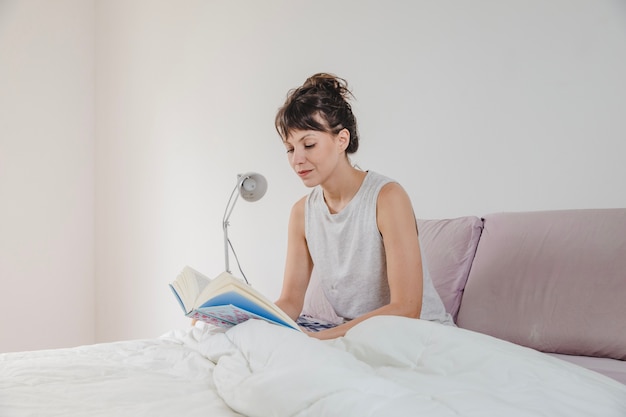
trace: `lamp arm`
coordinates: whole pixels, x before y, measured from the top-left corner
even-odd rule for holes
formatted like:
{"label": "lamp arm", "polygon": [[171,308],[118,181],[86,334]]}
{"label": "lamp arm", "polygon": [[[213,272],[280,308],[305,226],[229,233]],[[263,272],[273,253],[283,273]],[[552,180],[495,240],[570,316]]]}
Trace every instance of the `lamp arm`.
{"label": "lamp arm", "polygon": [[227,203],[224,214],[222,224],[223,228],[224,240],[225,266],[225,271],[229,273],[231,272],[229,268],[229,244],[228,233],[229,219],[239,195],[238,191],[246,177],[238,181],[231,194]]}
{"label": "lamp arm", "polygon": [[229,273],[230,273],[229,266],[229,259],[228,238],[228,233],[227,229],[228,227],[228,223],[224,221],[223,225],[224,243],[225,264],[225,271]]}
{"label": "lamp arm", "polygon": [[[246,283],[249,282],[241,270],[237,256],[232,246],[228,237],[229,218],[234,208],[236,202],[240,195],[244,199],[249,202],[256,201],[262,197],[265,193],[267,188],[267,183],[265,179],[262,175],[253,172],[249,172],[244,174],[238,174],[238,180],[230,196],[225,209],[222,223],[224,238],[225,271],[230,273],[229,262],[229,253],[231,249]],[[251,181],[246,188],[245,184],[247,179]]]}

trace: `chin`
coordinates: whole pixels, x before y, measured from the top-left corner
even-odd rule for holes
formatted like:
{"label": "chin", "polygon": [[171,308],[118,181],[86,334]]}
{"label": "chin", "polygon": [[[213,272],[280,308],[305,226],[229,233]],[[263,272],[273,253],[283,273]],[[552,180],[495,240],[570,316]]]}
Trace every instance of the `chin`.
{"label": "chin", "polygon": [[317,180],[313,178],[301,178],[302,181],[305,186],[309,188],[312,188],[320,184],[321,183]]}
{"label": "chin", "polygon": [[304,180],[302,181],[305,186],[309,188],[312,188],[320,184],[317,182]]}

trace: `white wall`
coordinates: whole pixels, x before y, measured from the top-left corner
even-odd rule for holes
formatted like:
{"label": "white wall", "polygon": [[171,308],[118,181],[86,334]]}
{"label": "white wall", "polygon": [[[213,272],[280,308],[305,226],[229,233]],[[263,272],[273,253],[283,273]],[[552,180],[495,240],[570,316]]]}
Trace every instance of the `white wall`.
{"label": "white wall", "polygon": [[100,1],[98,13],[97,283],[99,296],[97,328],[99,340],[155,335],[172,327],[187,325],[166,285],[186,263],[212,276],[223,270],[221,217],[237,173],[251,170],[263,173],[270,183],[267,195],[254,205],[240,201],[231,218],[231,237],[251,283],[272,297],[278,296],[284,260],[287,215],[291,204],[306,191],[288,168],[282,146],[273,128],[273,118],[286,93],[315,71],[332,71],[348,79],[358,100],[354,107],[361,125],[362,149],[354,160],[362,167],[395,177],[411,192],[418,217],[449,217],[497,211],[626,206],[624,153],[626,96],[626,7],[623,1],[562,0],[442,2],[282,1]]}
{"label": "white wall", "polygon": [[95,339],[94,279],[95,275],[94,252],[94,35],[95,23],[93,2],[80,0],[38,1],[0,0],[0,286],[0,352],[46,348],[92,343]]}
{"label": "white wall", "polygon": [[[153,336],[187,323],[166,286],[187,263],[211,276],[223,271],[221,217],[238,172],[259,171],[270,181],[267,195],[257,203],[239,202],[231,218],[230,236],[252,285],[274,298],[280,290],[286,241],[286,223],[291,204],[307,191],[288,167],[283,148],[273,128],[273,117],[288,91],[316,71],[330,71],[348,79],[358,100],[354,106],[360,125],[362,148],[354,159],[360,166],[397,178],[411,194],[419,218],[442,218],[499,211],[597,207],[626,207],[624,149],[626,134],[626,3],[620,0],[428,1],[365,2],[358,0],[304,2],[282,1],[132,0],[32,2],[0,0],[0,277],[6,289],[0,296],[1,350],[76,344],[91,340],[95,327],[97,341]],[[41,319],[31,312],[53,297],[56,304]],[[32,301],[23,301],[36,285],[41,288]],[[97,295],[96,318],[92,316],[94,284]],[[41,327],[58,336],[41,339]],[[95,184],[92,176],[95,135]]]}

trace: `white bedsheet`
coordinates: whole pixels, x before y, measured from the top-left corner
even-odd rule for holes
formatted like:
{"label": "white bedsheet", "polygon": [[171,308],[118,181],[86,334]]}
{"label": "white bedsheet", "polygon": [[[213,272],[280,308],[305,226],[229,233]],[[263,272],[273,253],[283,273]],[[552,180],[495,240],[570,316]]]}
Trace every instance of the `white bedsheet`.
{"label": "white bedsheet", "polygon": [[256,321],[250,321],[213,337],[200,346],[201,352],[218,364],[213,372],[215,384],[220,395],[232,408],[247,416],[339,416],[343,417],[390,416],[505,416],[626,417],[626,386],[599,374],[535,351],[477,333],[424,321],[393,317],[375,317],[353,328],[344,338],[328,342],[321,342],[294,331]]}
{"label": "white bedsheet", "polygon": [[196,351],[197,343],[205,343],[217,329],[200,326],[186,331],[173,332],[164,337],[154,339],[100,344],[64,349],[0,354],[0,417],[47,416],[134,416],[198,416],[225,417],[238,416],[217,396],[212,378],[213,363]]}

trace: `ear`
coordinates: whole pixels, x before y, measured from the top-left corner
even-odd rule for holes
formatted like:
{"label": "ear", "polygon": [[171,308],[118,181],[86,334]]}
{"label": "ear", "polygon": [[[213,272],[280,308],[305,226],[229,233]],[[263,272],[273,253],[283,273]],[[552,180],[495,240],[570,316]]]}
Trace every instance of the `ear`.
{"label": "ear", "polygon": [[340,130],[336,137],[337,139],[340,151],[343,152],[346,150],[350,143],[350,132],[345,127],[344,129]]}

